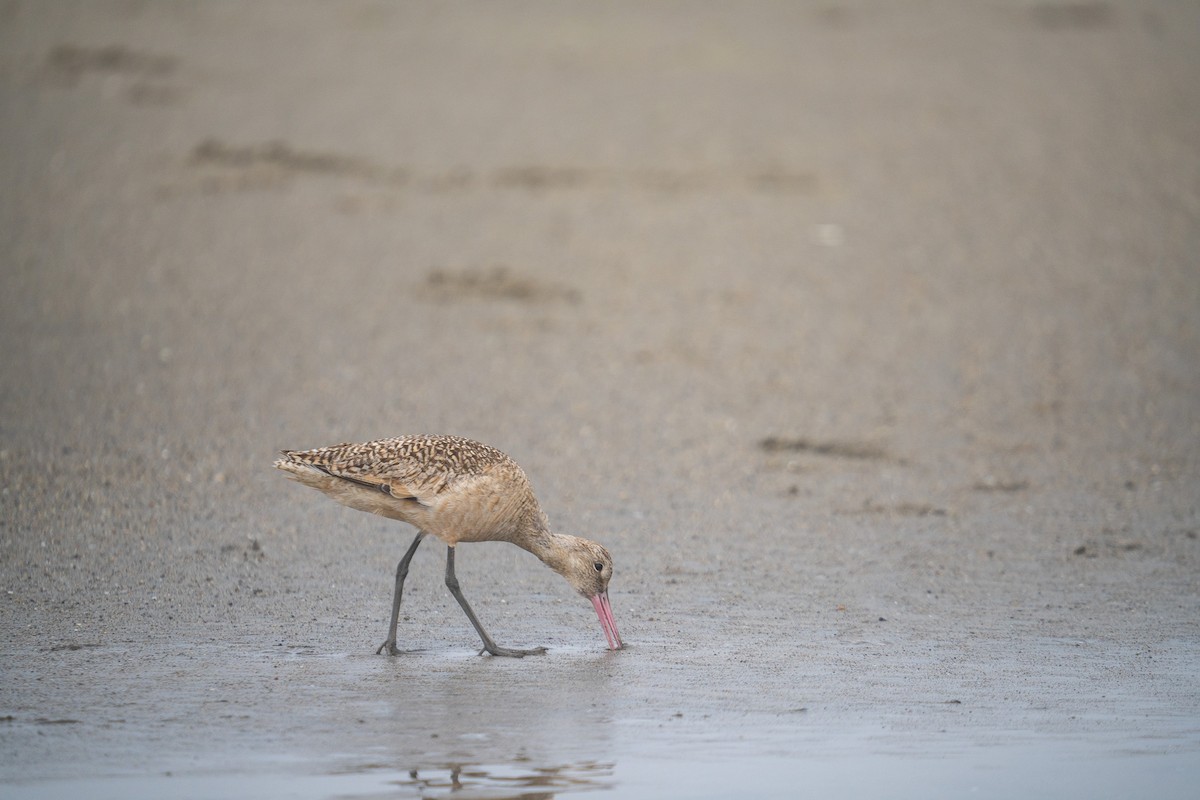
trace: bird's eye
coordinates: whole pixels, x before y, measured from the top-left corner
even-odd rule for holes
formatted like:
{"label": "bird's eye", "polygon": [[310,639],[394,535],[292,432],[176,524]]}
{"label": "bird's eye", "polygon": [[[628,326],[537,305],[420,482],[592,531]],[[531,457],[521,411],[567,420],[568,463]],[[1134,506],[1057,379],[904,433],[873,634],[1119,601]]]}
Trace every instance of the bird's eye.
{"label": "bird's eye", "polygon": [[594,567],[597,572],[602,572],[603,570],[603,566],[602,562],[596,562],[594,563]]}

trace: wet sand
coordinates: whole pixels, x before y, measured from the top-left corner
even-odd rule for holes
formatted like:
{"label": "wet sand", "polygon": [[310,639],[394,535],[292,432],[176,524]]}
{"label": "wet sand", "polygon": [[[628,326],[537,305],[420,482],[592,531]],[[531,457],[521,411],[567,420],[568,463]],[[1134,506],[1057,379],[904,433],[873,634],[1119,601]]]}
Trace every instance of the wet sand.
{"label": "wet sand", "polygon": [[[995,796],[1122,796],[1152,780],[1158,796],[1185,797],[1200,773],[1200,10],[1170,2],[652,5],[126,4],[0,4],[0,341],[0,781],[13,796],[48,797],[91,791],[148,796],[510,796],[604,790],[615,796],[792,795],[798,782],[849,795],[881,788]],[[551,650],[523,661],[478,657],[476,636],[442,583],[443,549],[419,550],[406,586],[399,659],[373,655],[385,634],[394,566],[412,536],[408,527],[339,507],[272,470],[274,452],[412,432],[455,432],[499,446],[524,466],[556,528],[604,542],[617,562],[610,597],[627,650],[609,653],[591,608],[529,554],[507,545],[464,545],[456,564],[465,593],[500,644]]]}

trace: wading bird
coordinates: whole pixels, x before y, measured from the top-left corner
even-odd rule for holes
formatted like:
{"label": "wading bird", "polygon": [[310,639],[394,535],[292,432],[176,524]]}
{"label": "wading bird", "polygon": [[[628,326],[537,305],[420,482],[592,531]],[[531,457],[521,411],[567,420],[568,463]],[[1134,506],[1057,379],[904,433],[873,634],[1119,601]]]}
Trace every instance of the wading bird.
{"label": "wading bird", "polygon": [[484,629],[461,590],[454,569],[456,547],[460,542],[507,541],[527,550],[564,577],[574,589],[592,602],[611,650],[623,647],[610,607],[607,590],[613,569],[611,556],[603,546],[583,538],[552,532],[523,471],[513,460],[495,448],[465,438],[443,435],[411,435],[359,444],[345,444],[305,451],[285,450],[274,465],[288,474],[289,478],[319,490],[346,506],[406,522],[419,531],[397,566],[391,618],[387,638],[376,653],[401,654],[395,643],[403,586],[412,557],[425,536],[433,535],[448,545],[445,582],[483,641],[483,649],[492,655],[517,657],[544,653],[546,648],[518,649],[499,647]]}

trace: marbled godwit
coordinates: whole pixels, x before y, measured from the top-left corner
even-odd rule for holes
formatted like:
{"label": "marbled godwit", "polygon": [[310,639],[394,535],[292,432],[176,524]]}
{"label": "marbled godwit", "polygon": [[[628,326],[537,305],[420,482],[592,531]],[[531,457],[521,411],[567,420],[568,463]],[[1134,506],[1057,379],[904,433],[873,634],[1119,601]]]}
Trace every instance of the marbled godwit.
{"label": "marbled godwit", "polygon": [[397,655],[396,638],[403,586],[412,557],[425,536],[432,534],[448,545],[445,582],[483,641],[485,651],[495,656],[521,656],[545,653],[544,647],[525,650],[499,647],[488,635],[462,593],[454,571],[455,548],[460,542],[507,541],[527,550],[564,577],[573,588],[592,602],[611,649],[622,648],[606,591],[613,571],[611,556],[603,546],[582,538],[552,532],[522,469],[506,455],[490,446],[460,437],[436,435],[414,435],[357,444],[345,444],[305,451],[282,451],[283,457],[273,463],[292,479],[319,490],[346,506],[406,522],[419,531],[397,566],[388,637],[376,652]]}

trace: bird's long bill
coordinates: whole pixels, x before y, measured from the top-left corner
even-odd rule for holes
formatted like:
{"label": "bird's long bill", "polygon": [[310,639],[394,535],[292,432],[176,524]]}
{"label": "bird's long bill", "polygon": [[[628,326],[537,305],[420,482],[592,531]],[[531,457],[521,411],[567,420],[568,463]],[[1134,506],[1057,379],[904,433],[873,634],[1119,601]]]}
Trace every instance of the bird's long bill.
{"label": "bird's long bill", "polygon": [[622,644],[611,609],[607,592],[602,592],[590,598],[603,628],[610,648],[614,650],[622,648]]}

